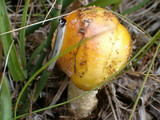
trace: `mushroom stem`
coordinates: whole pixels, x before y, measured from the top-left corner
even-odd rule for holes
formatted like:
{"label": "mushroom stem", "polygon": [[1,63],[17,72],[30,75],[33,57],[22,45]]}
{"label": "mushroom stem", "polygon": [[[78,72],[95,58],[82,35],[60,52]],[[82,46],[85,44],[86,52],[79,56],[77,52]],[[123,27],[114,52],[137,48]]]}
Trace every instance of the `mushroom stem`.
{"label": "mushroom stem", "polygon": [[[71,102],[70,103],[69,105],[70,107],[74,112],[76,116],[76,117],[81,118],[87,117],[87,116],[91,114],[91,113],[97,105],[98,99],[97,101],[96,95],[98,92],[98,90],[93,90],[95,91],[92,91],[84,96],[80,98],[78,98],[78,99]],[[87,91],[82,90],[77,87],[71,82],[69,83],[68,92],[68,100],[70,100],[81,95],[85,93]]]}

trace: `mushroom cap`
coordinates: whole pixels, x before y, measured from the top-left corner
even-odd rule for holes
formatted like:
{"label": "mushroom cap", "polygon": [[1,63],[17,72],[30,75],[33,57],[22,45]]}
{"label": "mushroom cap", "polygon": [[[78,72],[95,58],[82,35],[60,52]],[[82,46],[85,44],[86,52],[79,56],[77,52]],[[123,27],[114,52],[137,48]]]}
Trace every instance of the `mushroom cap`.
{"label": "mushroom cap", "polygon": [[67,16],[65,18],[67,22],[66,27],[66,31],[64,35],[64,39],[62,47],[61,52],[74,45],[78,43],[82,43],[76,48],[61,57],[57,61],[57,65],[70,77],[72,82],[79,88],[85,90],[89,90],[95,87],[104,81],[112,75],[122,67],[127,61],[130,55],[131,51],[131,39],[129,34],[126,28],[120,24],[116,17],[113,14],[102,8],[96,7],[89,7],[87,8],[83,8],[79,9]]}

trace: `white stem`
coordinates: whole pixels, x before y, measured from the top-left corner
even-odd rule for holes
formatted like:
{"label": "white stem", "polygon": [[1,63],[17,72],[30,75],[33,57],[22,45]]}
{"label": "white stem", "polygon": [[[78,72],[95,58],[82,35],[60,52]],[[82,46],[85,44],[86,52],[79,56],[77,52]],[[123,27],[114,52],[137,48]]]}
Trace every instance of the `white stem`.
{"label": "white stem", "polygon": [[[75,112],[76,117],[81,118],[87,117],[87,116],[91,114],[91,113],[97,105],[98,99],[97,101],[96,95],[98,91],[99,90],[94,90],[96,91],[93,91],[86,95],[82,97],[77,99],[77,100],[70,102],[70,105],[69,105],[71,109]],[[87,91],[82,90],[77,87],[71,82],[69,83],[68,94],[68,100],[72,99],[85,93]]]}

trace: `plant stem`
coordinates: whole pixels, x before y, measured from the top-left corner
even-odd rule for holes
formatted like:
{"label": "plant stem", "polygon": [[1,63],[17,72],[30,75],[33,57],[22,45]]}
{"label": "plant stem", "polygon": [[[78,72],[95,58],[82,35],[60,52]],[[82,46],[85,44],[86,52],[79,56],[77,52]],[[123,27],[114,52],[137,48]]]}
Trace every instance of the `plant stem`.
{"label": "plant stem", "polygon": [[[45,48],[48,52],[51,48],[51,42],[53,37],[53,33],[54,33],[57,27],[58,23],[58,19],[56,19],[52,21],[52,24],[47,38],[46,42],[44,46],[44,50]],[[47,53],[43,50],[40,56],[36,65],[33,69],[31,73],[32,74],[36,72],[41,66],[45,57],[46,57]],[[54,9],[50,12],[54,13],[53,17],[59,16],[61,12],[61,8],[59,9],[60,8],[56,9],[58,8],[52,8]],[[64,0],[59,0],[56,2],[57,6],[61,6],[63,1]]]}

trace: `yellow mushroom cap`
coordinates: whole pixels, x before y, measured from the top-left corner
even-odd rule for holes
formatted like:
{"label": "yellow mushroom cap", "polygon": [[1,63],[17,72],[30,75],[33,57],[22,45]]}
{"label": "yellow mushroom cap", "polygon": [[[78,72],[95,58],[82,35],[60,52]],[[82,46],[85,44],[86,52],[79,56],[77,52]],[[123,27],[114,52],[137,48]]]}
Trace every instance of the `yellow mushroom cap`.
{"label": "yellow mushroom cap", "polygon": [[120,24],[116,17],[113,14],[102,8],[96,7],[90,7],[88,8],[83,8],[79,9],[67,16],[65,18],[67,22],[66,27],[66,31],[64,37],[64,41],[62,46],[61,51],[63,51],[81,41],[86,40],[83,44],[74,49],[70,52],[64,55],[58,59],[57,63],[64,72],[70,77],[72,82],[79,88],[85,90],[89,90],[95,87],[112,75],[122,67],[127,61],[130,55],[131,51],[131,39],[129,34],[126,28]]}

